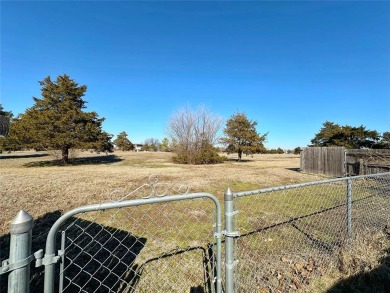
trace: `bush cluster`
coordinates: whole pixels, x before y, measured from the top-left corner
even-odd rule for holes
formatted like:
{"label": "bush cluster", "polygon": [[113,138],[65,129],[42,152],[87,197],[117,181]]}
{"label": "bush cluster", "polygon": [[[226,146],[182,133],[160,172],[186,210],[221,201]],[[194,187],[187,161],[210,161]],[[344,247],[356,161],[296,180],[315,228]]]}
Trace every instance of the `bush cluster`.
{"label": "bush cluster", "polygon": [[223,163],[227,158],[218,154],[218,149],[213,146],[209,143],[205,142],[207,143],[203,143],[201,147],[193,151],[187,150],[189,149],[180,148],[176,151],[176,155],[172,158],[175,163],[186,164],[198,164],[196,165],[205,164],[210,164]]}

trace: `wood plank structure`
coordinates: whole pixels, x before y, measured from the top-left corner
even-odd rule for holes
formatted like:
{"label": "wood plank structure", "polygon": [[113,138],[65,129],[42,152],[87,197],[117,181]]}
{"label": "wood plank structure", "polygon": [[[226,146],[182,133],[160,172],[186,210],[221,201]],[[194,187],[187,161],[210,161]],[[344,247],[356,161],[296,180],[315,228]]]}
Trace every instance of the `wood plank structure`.
{"label": "wood plank structure", "polygon": [[308,147],[301,150],[300,167],[301,171],[309,173],[321,174],[336,177],[353,176],[360,175],[381,173],[386,172],[390,172],[390,149],[382,149],[378,150],[368,149],[346,149],[343,147]]}
{"label": "wood plank structure", "polygon": [[345,174],[345,168],[344,164],[345,158],[345,149],[342,147],[308,147],[301,150],[300,165],[300,169],[304,172],[311,173],[329,175],[327,176],[343,177]]}
{"label": "wood plank structure", "polygon": [[390,149],[346,149],[346,163],[345,161],[347,175],[355,176],[356,175],[375,174],[379,173],[390,172]]}

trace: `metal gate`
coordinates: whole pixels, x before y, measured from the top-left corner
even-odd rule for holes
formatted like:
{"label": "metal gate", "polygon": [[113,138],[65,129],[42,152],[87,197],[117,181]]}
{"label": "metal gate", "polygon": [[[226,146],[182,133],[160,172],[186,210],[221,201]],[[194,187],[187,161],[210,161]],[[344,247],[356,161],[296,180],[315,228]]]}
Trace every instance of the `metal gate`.
{"label": "metal gate", "polygon": [[[45,251],[40,250],[31,255],[31,238],[32,218],[26,213],[14,223],[21,228],[14,234],[22,241],[17,244],[27,257],[20,255],[20,259],[13,257],[3,263],[1,270],[8,273],[9,292],[14,292],[16,283],[23,287],[20,292],[28,292],[29,286],[33,292],[40,292],[44,288],[44,293],[64,292],[221,292],[221,207],[216,197],[207,193],[186,193],[186,190],[178,195],[167,195],[167,188],[155,180],[126,195],[119,192],[113,192],[110,202],[85,206],[71,210],[60,217],[51,227],[47,235]],[[40,272],[34,272],[30,279],[30,267],[28,263],[34,261]],[[42,266],[44,266],[44,284],[28,283],[33,279],[42,279]],[[140,196],[146,188],[148,195],[138,199],[130,199],[134,196]]]}
{"label": "metal gate", "polygon": [[[59,276],[58,283],[59,292],[134,292],[163,292],[178,291],[187,292],[200,289],[204,292],[220,292],[221,278],[220,264],[221,258],[221,213],[219,203],[214,196],[204,193],[197,193],[173,196],[139,199],[86,206],[75,209],[63,215],[53,226],[48,235],[43,263],[45,264],[45,293],[55,292],[56,276]],[[212,203],[211,217],[205,210]],[[60,240],[60,250],[56,250],[58,240]]]}

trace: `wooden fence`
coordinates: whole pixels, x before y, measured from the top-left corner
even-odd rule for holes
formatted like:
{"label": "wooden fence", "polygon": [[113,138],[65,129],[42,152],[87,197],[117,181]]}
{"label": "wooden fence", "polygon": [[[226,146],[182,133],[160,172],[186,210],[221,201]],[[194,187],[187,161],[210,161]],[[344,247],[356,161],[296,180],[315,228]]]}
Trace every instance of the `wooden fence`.
{"label": "wooden fence", "polygon": [[346,149],[343,147],[309,147],[302,149],[301,154],[300,169],[305,172],[309,173],[322,174],[329,176],[339,177],[381,173],[384,172],[390,172],[390,149],[384,149],[379,150],[365,149],[360,150],[354,149]]}
{"label": "wooden fence", "polygon": [[345,176],[345,167],[344,163],[345,159],[345,147],[309,147],[305,148],[301,151],[300,164],[300,169],[305,172],[309,173],[322,174],[330,176],[341,177]]}
{"label": "wooden fence", "polygon": [[351,176],[358,175],[373,174],[386,172],[390,172],[390,149],[377,149],[379,150],[371,149],[346,149],[346,163],[345,161],[346,168],[346,174]]}

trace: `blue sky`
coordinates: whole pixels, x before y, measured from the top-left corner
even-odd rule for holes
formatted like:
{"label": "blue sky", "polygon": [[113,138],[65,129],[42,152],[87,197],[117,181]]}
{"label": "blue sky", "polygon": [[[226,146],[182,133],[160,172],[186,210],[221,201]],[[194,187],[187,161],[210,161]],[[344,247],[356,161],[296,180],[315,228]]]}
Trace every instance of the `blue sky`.
{"label": "blue sky", "polygon": [[343,125],[361,126],[381,132],[390,131],[390,1],[329,1],[287,2],[271,1],[159,2],[47,1],[1,1],[1,104],[15,114],[22,113],[33,104],[32,96],[40,97],[39,81],[50,75],[54,80],[58,75],[67,74],[80,84],[86,84],[88,88],[85,98],[88,102],[88,111],[96,111],[106,119],[102,128],[114,135],[126,130],[131,141],[137,143],[151,137],[161,139],[166,136],[166,127],[169,117],[180,108],[188,106],[195,108],[203,104],[213,112],[227,119],[238,111],[246,113],[249,119],[257,120],[259,133],[269,132],[266,148],[307,146],[326,120]]}

